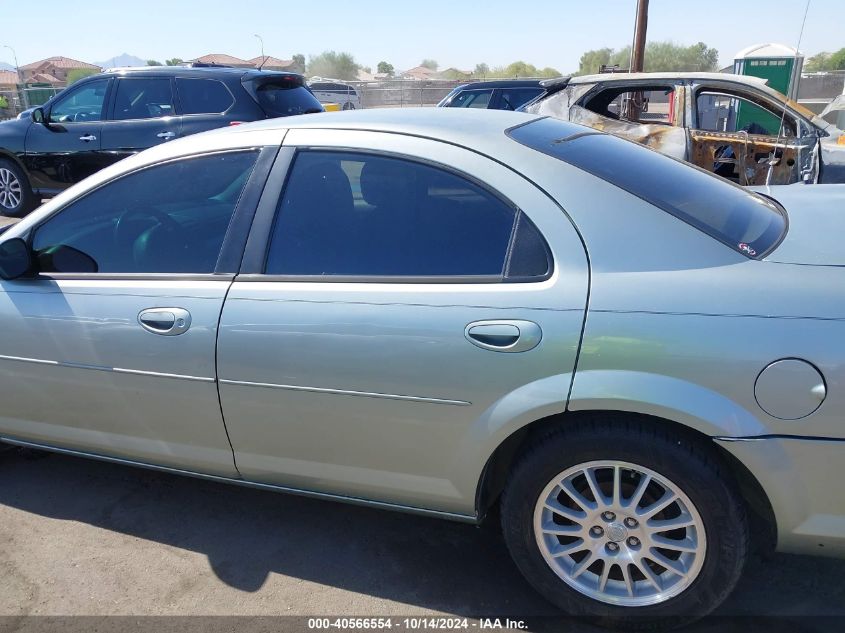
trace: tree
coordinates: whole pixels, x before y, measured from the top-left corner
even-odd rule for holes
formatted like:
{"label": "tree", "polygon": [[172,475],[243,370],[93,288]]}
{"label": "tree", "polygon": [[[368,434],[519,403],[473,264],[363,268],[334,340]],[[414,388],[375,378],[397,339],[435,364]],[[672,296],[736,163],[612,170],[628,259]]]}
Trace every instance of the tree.
{"label": "tree", "polygon": [[183,63],[183,60],[180,58],[173,58],[166,60],[165,64],[168,66],[177,66]]}
{"label": "tree", "polygon": [[473,74],[477,76],[485,77],[490,74],[490,67],[485,63],[478,63],[475,67]]}
{"label": "tree", "polygon": [[294,54],[292,57],[293,64],[291,68],[292,71],[301,74],[305,73],[306,69],[306,65],[305,56],[302,54]]}
{"label": "tree", "polygon": [[845,70],[845,47],[833,53],[821,52],[805,61],[803,69],[806,72],[815,72],[841,70]]}
{"label": "tree", "polygon": [[[643,69],[647,72],[669,72],[714,71],[718,66],[718,51],[700,42],[687,47],[668,41],[649,42],[646,46]],[[631,45],[618,50],[607,48],[596,49],[585,52],[580,59],[578,75],[598,73],[602,65],[617,65],[625,70],[630,67]]]}
{"label": "tree", "polygon": [[84,78],[98,73],[99,71],[94,69],[82,68],[76,68],[69,71],[67,77],[67,84],[70,85]]}
{"label": "tree", "polygon": [[310,56],[307,66],[307,75],[312,76],[328,77],[337,79],[355,80],[360,66],[355,62],[354,58],[350,53],[330,51],[326,51],[316,56]]}
{"label": "tree", "polygon": [[145,62],[147,66],[162,66],[163,64],[157,60],[149,59]]}
{"label": "tree", "polygon": [[439,65],[437,61],[432,59],[423,59],[420,64],[420,66],[427,68],[433,71],[437,71]]}
{"label": "tree", "polygon": [[377,66],[377,73],[385,74],[389,77],[393,77],[395,73],[395,70],[393,65],[385,61],[380,61]]}

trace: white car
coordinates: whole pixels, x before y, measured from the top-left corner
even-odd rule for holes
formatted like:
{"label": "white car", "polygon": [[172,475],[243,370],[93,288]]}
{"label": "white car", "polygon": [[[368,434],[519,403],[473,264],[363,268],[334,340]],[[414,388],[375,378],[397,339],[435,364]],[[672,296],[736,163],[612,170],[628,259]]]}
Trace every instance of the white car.
{"label": "white car", "polygon": [[321,103],[336,103],[344,110],[362,109],[360,96],[353,86],[339,82],[328,80],[321,81],[313,81],[309,85],[313,93]]}

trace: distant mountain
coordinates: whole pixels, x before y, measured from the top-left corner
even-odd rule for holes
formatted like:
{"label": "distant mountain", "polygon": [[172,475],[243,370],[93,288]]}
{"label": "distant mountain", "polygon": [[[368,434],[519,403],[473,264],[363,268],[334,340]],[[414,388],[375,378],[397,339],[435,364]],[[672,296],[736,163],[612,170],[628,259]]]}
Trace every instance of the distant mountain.
{"label": "distant mountain", "polygon": [[7,70],[14,71],[15,67],[12,65],[6,63],[0,62],[0,70]]}
{"label": "distant mountain", "polygon": [[93,63],[105,69],[117,67],[128,67],[145,66],[147,65],[146,60],[125,53],[107,60],[95,62]]}

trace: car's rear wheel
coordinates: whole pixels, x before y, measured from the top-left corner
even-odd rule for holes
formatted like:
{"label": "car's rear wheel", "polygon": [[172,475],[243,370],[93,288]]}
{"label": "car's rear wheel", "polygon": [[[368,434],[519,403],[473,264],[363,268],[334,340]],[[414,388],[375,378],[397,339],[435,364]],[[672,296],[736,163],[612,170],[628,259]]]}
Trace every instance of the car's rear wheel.
{"label": "car's rear wheel", "polygon": [[350,102],[346,102],[342,107],[343,110],[354,110],[355,108],[354,104]]}
{"label": "car's rear wheel", "polygon": [[531,444],[513,470],[502,499],[502,527],[513,558],[527,579],[548,599],[571,614],[589,616],[611,627],[646,628],[680,625],[708,613],[724,600],[739,579],[748,548],[748,530],[744,504],[718,457],[705,444],[636,422],[600,419],[578,427],[552,431]]}
{"label": "car's rear wheel", "polygon": [[31,189],[25,174],[17,164],[5,159],[0,159],[0,214],[15,217],[21,217],[36,207],[36,198]]}

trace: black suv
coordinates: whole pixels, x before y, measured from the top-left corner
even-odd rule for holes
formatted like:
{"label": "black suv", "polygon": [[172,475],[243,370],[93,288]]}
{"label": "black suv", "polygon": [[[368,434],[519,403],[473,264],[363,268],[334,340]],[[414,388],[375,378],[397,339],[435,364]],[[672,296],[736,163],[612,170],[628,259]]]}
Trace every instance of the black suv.
{"label": "black suv", "polygon": [[220,67],[151,67],[109,71],[80,80],[31,113],[32,117],[0,123],[0,214],[22,215],[34,208],[43,197],[50,197],[108,165],[125,157],[169,140],[220,127],[262,119],[324,111],[299,74]]}
{"label": "black suv", "polygon": [[545,90],[541,84],[540,80],[492,80],[460,85],[455,88],[442,100],[438,103],[438,107],[452,107],[507,110],[516,110],[523,105],[541,95]]}

